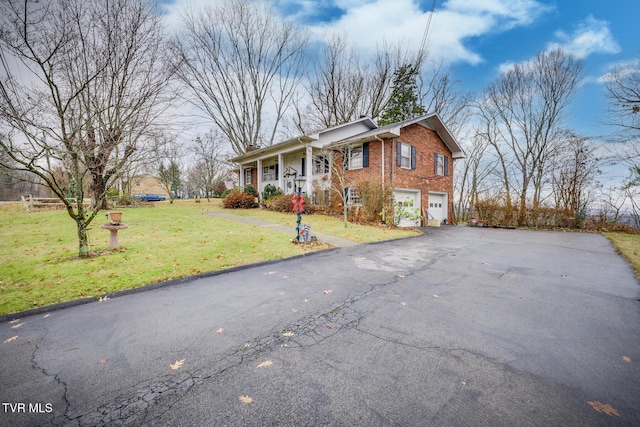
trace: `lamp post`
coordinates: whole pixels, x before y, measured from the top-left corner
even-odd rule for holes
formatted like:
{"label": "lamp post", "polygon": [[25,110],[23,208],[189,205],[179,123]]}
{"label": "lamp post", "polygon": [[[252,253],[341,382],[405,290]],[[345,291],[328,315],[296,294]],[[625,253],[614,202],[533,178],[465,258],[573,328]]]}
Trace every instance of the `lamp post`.
{"label": "lamp post", "polygon": [[304,199],[301,193],[301,188],[304,181],[303,179],[297,177],[297,174],[294,174],[295,193],[292,200],[293,208],[297,215],[297,225],[296,229],[297,233],[297,239],[299,243],[304,241],[303,233],[303,229],[301,223],[302,216],[302,212],[304,209]]}

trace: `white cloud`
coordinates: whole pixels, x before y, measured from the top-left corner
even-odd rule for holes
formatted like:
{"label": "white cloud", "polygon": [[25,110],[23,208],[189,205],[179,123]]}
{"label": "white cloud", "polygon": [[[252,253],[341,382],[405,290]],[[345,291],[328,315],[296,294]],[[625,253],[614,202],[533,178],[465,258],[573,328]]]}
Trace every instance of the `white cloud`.
{"label": "white cloud", "polygon": [[584,21],[580,22],[575,30],[571,35],[559,30],[556,34],[557,41],[549,43],[548,50],[559,48],[579,58],[584,58],[595,53],[602,53],[615,54],[620,52],[620,47],[610,32],[608,22],[596,19],[592,16],[588,16]]}
{"label": "white cloud", "polygon": [[608,83],[614,80],[614,79],[627,77],[631,75],[640,71],[640,58],[635,58],[637,59],[623,60],[609,65],[607,72],[597,78],[596,81],[598,83]]}
{"label": "white cloud", "polygon": [[[428,48],[433,57],[448,63],[462,62],[477,64],[483,60],[480,54],[471,50],[465,43],[469,39],[487,34],[506,31],[517,26],[527,25],[551,8],[533,0],[449,0],[436,10],[431,20],[431,27],[429,31]],[[338,0],[335,5],[344,8],[345,12],[343,16],[329,23],[311,26],[312,33],[320,40],[332,32],[346,32],[353,43],[363,50],[372,51],[383,41],[396,44],[402,44],[409,48],[416,49],[420,46],[426,26],[429,21],[429,12],[422,11],[415,0]]]}
{"label": "white cloud", "polygon": [[499,27],[499,31],[519,26],[529,25],[533,22],[542,14],[552,10],[550,6],[544,5],[534,0],[513,0],[509,1],[501,0],[449,0],[444,5],[445,9],[465,15],[485,16],[495,20]]}
{"label": "white cloud", "polygon": [[[562,31],[558,31],[554,34],[560,41],[551,42],[547,44],[547,52],[556,49],[561,49],[567,53],[572,55],[579,59],[583,59],[592,54],[597,53],[604,53],[615,54],[620,52],[620,47],[612,36],[606,21],[598,20],[590,16],[577,25],[575,31],[570,35]],[[531,60],[526,60],[519,63],[507,61],[499,65],[498,70],[501,73],[505,73],[512,69],[517,64],[523,65]],[[598,78],[587,76],[582,83],[602,82],[609,77],[610,72]]]}
{"label": "white cloud", "polygon": [[[273,5],[274,12],[279,11],[308,29],[316,41],[326,40],[328,34],[345,33],[350,41],[362,51],[372,53],[382,43],[398,44],[408,49],[419,49],[431,13],[420,8],[419,2],[428,6],[431,2],[413,0],[267,0]],[[529,25],[543,14],[550,11],[551,7],[536,0],[448,0],[436,9],[430,21],[428,48],[432,58],[447,63],[461,63],[477,64],[483,61],[481,54],[469,47],[469,40],[489,34],[501,33],[516,27]],[[164,5],[167,22],[172,30],[179,27],[179,13],[185,6],[193,9],[210,4],[213,0],[177,0],[169,5]],[[323,23],[318,21],[318,15],[326,12]],[[332,14],[328,11],[339,11],[343,13]]]}

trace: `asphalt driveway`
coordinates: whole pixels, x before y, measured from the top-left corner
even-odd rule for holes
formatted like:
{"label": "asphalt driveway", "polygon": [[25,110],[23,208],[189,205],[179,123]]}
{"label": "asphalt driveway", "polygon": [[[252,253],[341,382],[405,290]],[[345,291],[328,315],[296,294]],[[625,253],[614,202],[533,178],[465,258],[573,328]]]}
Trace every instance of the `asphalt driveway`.
{"label": "asphalt driveway", "polygon": [[640,425],[640,287],[631,268],[616,254],[606,239],[595,234],[442,227],[416,238],[345,248],[179,283],[140,293],[7,321],[0,325],[0,397],[2,401],[1,426],[34,425],[292,425],[520,426],[559,425]]}

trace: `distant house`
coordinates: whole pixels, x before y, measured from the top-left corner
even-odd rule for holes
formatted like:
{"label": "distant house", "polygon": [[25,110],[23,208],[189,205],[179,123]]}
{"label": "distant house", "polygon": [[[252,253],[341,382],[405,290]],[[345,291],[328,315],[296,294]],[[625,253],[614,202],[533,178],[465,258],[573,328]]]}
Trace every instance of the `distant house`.
{"label": "distant house", "polygon": [[[345,177],[351,182],[371,180],[379,181],[393,188],[395,202],[399,205],[415,209],[425,223],[428,218],[451,221],[451,208],[453,200],[453,161],[464,157],[462,149],[436,113],[381,127],[366,117],[312,134],[299,136],[270,146],[253,150],[231,160],[239,166],[239,180],[241,186],[253,186],[261,193],[266,185],[270,184],[282,189],[287,194],[295,192],[294,179],[302,180],[301,191],[315,200],[318,191],[332,178],[332,163],[327,154],[337,151],[344,154]],[[349,203],[358,204],[357,191],[352,186],[348,191]],[[418,226],[420,221],[409,220],[398,224],[402,226]]]}
{"label": "distant house", "polygon": [[168,198],[169,194],[163,182],[157,177],[150,175],[142,175],[138,176],[135,176],[130,179],[130,191],[132,196],[137,197],[141,197],[150,194],[159,195]]}

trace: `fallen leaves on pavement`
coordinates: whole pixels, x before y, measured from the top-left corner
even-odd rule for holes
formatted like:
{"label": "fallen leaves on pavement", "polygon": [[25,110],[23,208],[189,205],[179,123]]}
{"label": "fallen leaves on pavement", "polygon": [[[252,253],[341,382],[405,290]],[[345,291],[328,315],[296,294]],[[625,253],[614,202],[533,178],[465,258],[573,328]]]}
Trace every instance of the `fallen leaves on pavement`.
{"label": "fallen leaves on pavement", "polygon": [[8,343],[16,340],[20,337],[17,335],[12,337],[11,337],[5,340],[4,339],[4,343]]}
{"label": "fallen leaves on pavement", "polygon": [[185,359],[181,359],[183,360],[176,361],[174,364],[170,364],[171,371],[172,370],[176,370],[180,368],[184,365],[185,361]]}
{"label": "fallen leaves on pavement", "polygon": [[257,368],[263,368],[271,366],[274,363],[270,360],[268,360],[263,362],[258,365],[257,364]]}
{"label": "fallen leaves on pavement", "polygon": [[242,395],[238,398],[243,404],[247,404],[252,403],[253,400],[250,396],[246,395]]}
{"label": "fallen leaves on pavement", "polygon": [[603,413],[609,415],[613,415],[618,417],[620,416],[618,411],[609,404],[602,404],[602,403],[598,401],[594,401],[592,402],[588,402],[589,405],[595,410],[601,413]]}

